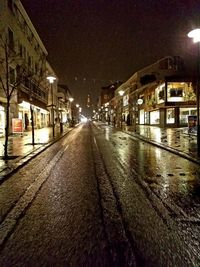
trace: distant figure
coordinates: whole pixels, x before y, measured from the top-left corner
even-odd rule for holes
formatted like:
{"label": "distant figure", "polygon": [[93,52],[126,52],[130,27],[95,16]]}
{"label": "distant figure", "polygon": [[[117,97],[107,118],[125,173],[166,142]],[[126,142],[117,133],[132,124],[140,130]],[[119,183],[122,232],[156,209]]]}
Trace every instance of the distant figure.
{"label": "distant figure", "polygon": [[127,120],[126,123],[127,121],[127,126],[130,126],[130,114],[128,114],[127,116]]}

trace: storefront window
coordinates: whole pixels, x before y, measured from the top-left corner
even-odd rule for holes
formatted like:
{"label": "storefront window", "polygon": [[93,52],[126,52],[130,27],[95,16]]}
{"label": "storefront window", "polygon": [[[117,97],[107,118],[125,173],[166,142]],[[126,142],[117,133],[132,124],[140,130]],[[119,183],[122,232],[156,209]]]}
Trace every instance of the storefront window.
{"label": "storefront window", "polygon": [[139,122],[140,124],[144,124],[144,110],[140,110],[139,114],[140,118]]}
{"label": "storefront window", "polygon": [[197,115],[197,111],[196,108],[180,108],[180,119],[179,117],[180,123],[181,125],[185,125],[188,124],[188,116]]}
{"label": "storefront window", "polygon": [[151,125],[155,124],[159,124],[160,120],[160,115],[159,110],[154,111],[150,112],[150,123]]}
{"label": "storefront window", "polygon": [[185,91],[186,87],[186,83],[182,82],[180,83],[176,82],[172,82],[167,84],[167,101],[170,102],[183,102],[184,100]]}
{"label": "storefront window", "polygon": [[149,124],[150,122],[149,112],[145,112],[145,124]]}
{"label": "storefront window", "polygon": [[159,86],[158,86],[155,91],[156,93],[156,102],[159,104],[164,102],[165,100],[165,85],[163,84]]}
{"label": "storefront window", "polygon": [[166,112],[166,123],[169,124],[174,124],[175,122],[175,109],[173,108],[169,108],[171,109],[167,109]]}

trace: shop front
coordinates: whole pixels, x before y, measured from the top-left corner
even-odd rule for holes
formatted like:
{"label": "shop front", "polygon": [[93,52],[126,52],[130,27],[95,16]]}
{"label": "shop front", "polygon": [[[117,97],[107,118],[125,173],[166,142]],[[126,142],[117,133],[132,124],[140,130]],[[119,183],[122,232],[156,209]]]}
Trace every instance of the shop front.
{"label": "shop front", "polygon": [[191,116],[196,116],[197,114],[197,108],[195,107],[185,108],[187,107],[183,107],[181,108],[180,109],[179,116],[179,120],[180,126],[187,126],[188,124],[188,117]]}
{"label": "shop front", "polygon": [[139,116],[139,124],[145,124],[145,113],[143,108],[141,111],[140,109]]}
{"label": "shop front", "polygon": [[139,124],[149,125],[153,125],[161,127],[183,127],[188,125],[188,116],[192,116],[197,115],[196,107],[195,106],[196,98],[193,87],[191,82],[171,82],[167,81],[158,85],[150,90],[146,90],[144,93],[145,99],[144,104],[139,111]]}
{"label": "shop front", "polygon": [[44,109],[31,104],[25,101],[22,101],[22,103],[18,104],[19,112],[18,118],[22,119],[23,125],[23,129],[24,131],[28,131],[31,130],[31,109],[32,107],[33,115],[34,128],[38,128],[36,129],[47,127],[49,123],[49,113],[48,111]]}
{"label": "shop front", "polygon": [[160,123],[160,111],[158,110],[153,110],[155,111],[150,111],[150,125],[159,125]]}

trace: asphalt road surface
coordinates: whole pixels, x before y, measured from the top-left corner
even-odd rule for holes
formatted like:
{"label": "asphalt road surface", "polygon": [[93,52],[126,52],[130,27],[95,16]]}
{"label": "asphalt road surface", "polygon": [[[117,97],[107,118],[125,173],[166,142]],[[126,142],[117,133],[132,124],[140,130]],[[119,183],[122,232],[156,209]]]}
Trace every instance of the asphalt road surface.
{"label": "asphalt road surface", "polygon": [[169,152],[150,145],[107,126],[87,123],[80,125],[59,141],[47,149],[10,177],[0,185],[0,266],[157,266],[200,266],[199,247],[199,210],[200,206],[199,195],[199,166]]}

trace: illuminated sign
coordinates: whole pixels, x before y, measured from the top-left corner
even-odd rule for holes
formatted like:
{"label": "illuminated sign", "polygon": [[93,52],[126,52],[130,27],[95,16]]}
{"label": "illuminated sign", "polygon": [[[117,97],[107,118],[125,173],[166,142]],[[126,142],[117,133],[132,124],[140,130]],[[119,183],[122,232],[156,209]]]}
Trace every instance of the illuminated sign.
{"label": "illuminated sign", "polygon": [[14,118],[12,120],[12,133],[22,133],[23,132],[23,128],[22,119]]}
{"label": "illuminated sign", "polygon": [[138,99],[137,102],[138,105],[142,105],[143,103],[143,99]]}

